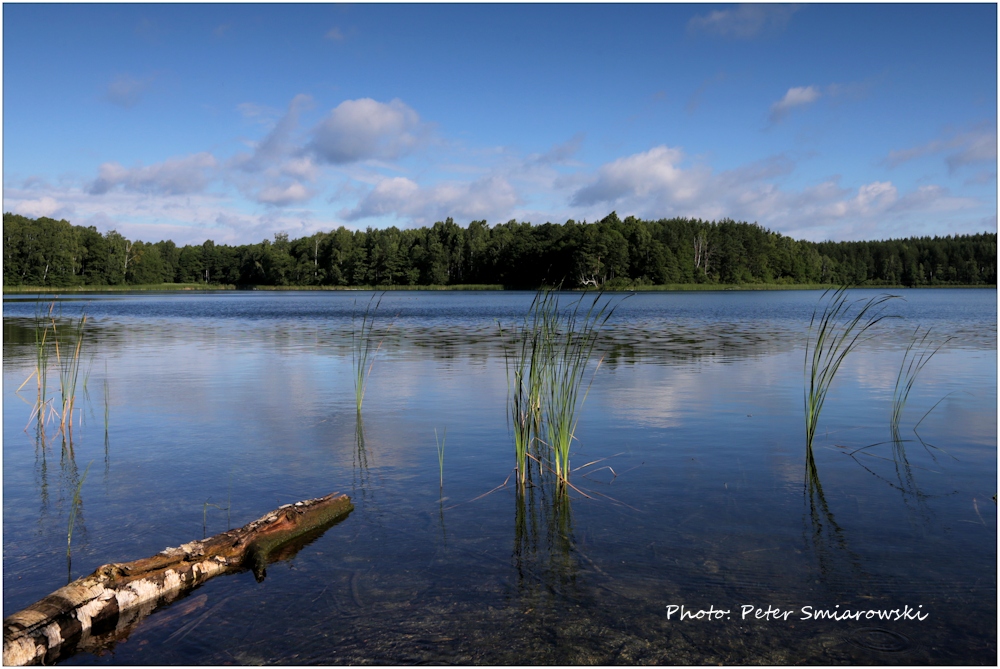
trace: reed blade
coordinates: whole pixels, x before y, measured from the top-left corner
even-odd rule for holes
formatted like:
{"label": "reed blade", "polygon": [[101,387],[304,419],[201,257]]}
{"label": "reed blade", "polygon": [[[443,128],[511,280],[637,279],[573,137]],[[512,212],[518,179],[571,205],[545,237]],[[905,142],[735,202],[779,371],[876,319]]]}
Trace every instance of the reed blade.
{"label": "reed blade", "polygon": [[807,450],[810,454],[820,414],[835,376],[847,356],[872,334],[872,329],[888,316],[885,312],[886,303],[899,296],[884,294],[867,299],[849,299],[849,285],[824,291],[820,299],[821,312],[817,321],[817,310],[813,311],[809,326],[805,351],[804,368],[805,379],[804,402]]}

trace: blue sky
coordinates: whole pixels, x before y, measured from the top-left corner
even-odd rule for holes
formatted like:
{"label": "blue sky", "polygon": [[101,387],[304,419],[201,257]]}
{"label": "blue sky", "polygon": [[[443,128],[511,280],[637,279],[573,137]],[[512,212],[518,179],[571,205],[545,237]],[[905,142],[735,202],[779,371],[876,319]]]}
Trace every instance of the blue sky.
{"label": "blue sky", "polygon": [[607,214],[746,220],[797,238],[815,241],[972,233],[997,230],[997,10],[995,4],[850,5],[264,5],[5,4],[3,8],[3,209],[29,216],[50,216],[148,241],[252,243],[284,231],[294,238],[346,225],[350,228],[427,225],[450,216],[459,222],[598,220]]}

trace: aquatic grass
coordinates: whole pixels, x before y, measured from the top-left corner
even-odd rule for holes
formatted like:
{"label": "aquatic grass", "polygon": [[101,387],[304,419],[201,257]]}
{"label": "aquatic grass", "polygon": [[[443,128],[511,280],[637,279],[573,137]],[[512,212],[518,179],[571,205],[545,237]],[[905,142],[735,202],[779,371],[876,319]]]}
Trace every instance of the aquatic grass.
{"label": "aquatic grass", "polygon": [[445,426],[444,432],[439,442],[438,435],[436,428],[434,428],[439,466],[439,473],[440,477],[439,480],[440,488],[443,488],[443,474],[444,458],[446,434],[447,429]]}
{"label": "aquatic grass", "polygon": [[54,331],[54,320],[51,315],[55,305],[53,301],[49,305],[47,313],[43,313],[41,304],[36,305],[36,312],[34,322],[35,352],[35,368],[15,392],[19,393],[34,377],[37,383],[37,395],[31,415],[28,420],[29,425],[37,414],[40,425],[44,431],[44,424],[46,419],[45,410],[49,402],[47,395],[47,387],[49,360],[50,323]]}
{"label": "aquatic grass", "polygon": [[508,418],[512,422],[515,444],[516,478],[519,486],[525,485],[528,476],[530,452],[540,430],[542,421],[541,407],[544,367],[552,317],[558,306],[551,291],[543,291],[537,293],[520,329],[515,325],[511,328],[510,347],[505,340],[501,326],[500,333],[503,344],[508,386]]}
{"label": "aquatic grass", "polygon": [[[512,423],[515,448],[515,464],[518,484],[523,485],[526,479],[526,458],[532,436],[531,406],[528,397],[528,388],[525,373],[527,362],[526,354],[532,347],[528,344],[529,334],[527,330],[520,332],[521,346],[521,355],[509,355],[505,345],[505,360],[508,388],[508,416]],[[516,325],[513,330],[513,336],[516,342],[518,335]]]}
{"label": "aquatic grass", "polygon": [[377,295],[373,294],[368,303],[362,316],[360,330],[354,329],[355,317],[352,312],[352,362],[354,370],[354,376],[357,411],[360,413],[368,381],[377,355],[383,344],[385,335],[378,341],[377,345],[373,345],[374,319],[385,293]]}
{"label": "aquatic grass", "polygon": [[59,375],[61,399],[60,422],[60,430],[64,432],[68,429],[71,433],[73,422],[73,413],[77,388],[79,381],[82,349],[87,316],[84,312],[80,317],[75,328],[71,327],[64,341],[65,348],[60,346],[60,339],[56,332],[56,326],[54,320],[52,326],[54,346]]}
{"label": "aquatic grass", "polygon": [[928,344],[928,338],[931,332],[929,328],[919,337],[919,325],[915,330],[904,354],[893,392],[890,428],[894,436],[898,437],[899,427],[905,406],[917,376],[935,354],[953,338],[949,337],[935,347],[932,343]]}
{"label": "aquatic grass", "polygon": [[543,384],[541,397],[546,437],[557,481],[568,484],[570,473],[570,449],[574,440],[580,412],[603,360],[599,360],[589,383],[581,396],[584,378],[595,347],[599,332],[621,302],[612,305],[610,300],[602,300],[602,293],[598,293],[583,312],[582,309],[587,295],[581,296],[565,315],[559,312],[558,298],[551,302],[551,308],[541,312],[546,324],[543,330],[545,342],[541,361]]}
{"label": "aquatic grass", "polygon": [[804,359],[804,371],[807,383],[804,393],[804,403],[806,430],[806,445],[810,455],[817,424],[829,390],[836,374],[846,357],[863,341],[866,334],[887,316],[884,312],[886,302],[898,296],[884,294],[867,299],[849,300],[849,286],[843,286],[837,289],[824,291],[820,299],[822,307],[818,320],[815,308],[810,320]]}
{"label": "aquatic grass", "polygon": [[[88,317],[82,313],[74,328],[71,322],[68,332],[60,336],[56,319],[52,313],[56,303],[52,303],[44,316],[38,310],[35,320],[35,368],[19,388],[17,393],[34,378],[37,382],[37,396],[29,423],[37,416],[42,428],[49,418],[59,417],[60,432],[71,431],[77,388],[80,384],[80,378],[84,332]],[[53,353],[59,378],[61,400],[58,412],[52,405],[48,393],[48,375]],[[89,376],[89,370],[84,373],[84,390]],[[49,413],[46,417],[46,408]]]}
{"label": "aquatic grass", "polygon": [[[35,374],[37,381],[38,393],[37,408],[41,412],[47,402],[47,386],[49,355],[48,338],[49,329],[48,321],[36,318],[35,334],[36,344],[36,365]],[[54,307],[54,302],[49,307],[49,318]]]}

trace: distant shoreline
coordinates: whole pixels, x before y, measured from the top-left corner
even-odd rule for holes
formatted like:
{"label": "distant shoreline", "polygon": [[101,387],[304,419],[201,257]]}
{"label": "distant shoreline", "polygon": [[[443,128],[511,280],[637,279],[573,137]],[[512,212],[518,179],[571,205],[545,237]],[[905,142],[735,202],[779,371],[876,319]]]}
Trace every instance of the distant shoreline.
{"label": "distant shoreline", "polygon": [[[31,286],[3,286],[3,295],[47,294],[120,293],[170,292],[269,291],[279,292],[298,291],[351,291],[368,292],[373,291],[402,292],[425,291],[532,291],[536,289],[508,288],[498,284],[443,285],[413,286],[409,285],[371,286],[247,286],[200,284],[157,284],[153,285],[45,287]],[[838,287],[832,284],[668,284],[657,286],[631,286],[606,288],[604,292],[679,292],[702,291],[773,291],[796,290],[822,290]],[[997,289],[996,284],[971,285],[967,284],[920,286],[884,285],[863,285],[854,287],[864,289],[890,289],[895,290],[959,288],[964,289]]]}

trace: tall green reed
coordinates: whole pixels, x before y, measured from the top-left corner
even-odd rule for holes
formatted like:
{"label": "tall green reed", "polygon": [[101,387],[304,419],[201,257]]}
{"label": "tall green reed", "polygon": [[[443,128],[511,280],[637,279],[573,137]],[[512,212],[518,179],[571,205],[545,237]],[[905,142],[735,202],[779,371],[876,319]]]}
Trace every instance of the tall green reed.
{"label": "tall green reed", "polygon": [[61,398],[60,431],[72,431],[74,407],[81,366],[81,356],[87,315],[83,313],[75,327],[71,326],[61,345],[60,338],[56,332],[56,325],[54,319],[52,324],[53,340],[59,376]]}
{"label": "tall green reed", "polygon": [[54,322],[52,314],[55,304],[53,301],[48,308],[48,312],[44,313],[40,303],[36,305],[36,312],[34,320],[35,354],[35,368],[16,391],[17,393],[35,378],[37,385],[37,396],[33,406],[32,413],[28,421],[29,425],[37,415],[39,428],[43,433],[46,418],[45,411],[49,403],[47,387],[49,360],[50,324]]}
{"label": "tall green reed", "polygon": [[[520,329],[516,324],[511,328],[510,342],[504,341],[505,362],[508,386],[508,417],[512,423],[515,443],[516,479],[521,487],[527,482],[530,453],[540,431],[542,422],[541,401],[543,382],[544,361],[547,357],[552,316],[558,309],[556,297],[551,291],[538,291]],[[501,339],[505,340],[502,326],[500,330]]]}
{"label": "tall green reed", "polygon": [[518,485],[523,488],[530,474],[530,460],[535,459],[541,471],[543,461],[549,464],[558,481],[567,483],[570,475],[569,456],[578,421],[578,414],[588,394],[593,380],[583,390],[583,381],[594,351],[599,332],[618,306],[598,292],[587,306],[588,295],[584,294],[566,310],[561,309],[558,292],[543,288],[536,295],[520,327],[514,325],[504,345],[508,387],[508,417],[513,427]]}
{"label": "tall green reed", "polygon": [[811,449],[819,417],[834,378],[845,358],[863,341],[863,337],[882,320],[888,316],[884,313],[885,303],[897,296],[882,294],[866,300],[849,300],[849,285],[838,288],[825,291],[821,297],[822,310],[817,321],[817,311],[814,309],[810,322],[805,353],[804,368],[806,383],[804,398],[807,456],[811,457]]}
{"label": "tall green reed", "polygon": [[[34,378],[37,383],[37,396],[29,422],[37,416],[41,430],[49,418],[58,418],[60,432],[72,431],[76,395],[80,380],[84,334],[88,316],[84,312],[74,326],[72,322],[62,333],[53,312],[56,303],[50,303],[47,313],[37,310],[35,320],[35,368],[18,389],[19,391]],[[53,356],[59,378],[60,394],[59,410],[52,406],[52,402],[48,396],[48,378]],[[84,378],[84,388],[86,385],[87,371]]]}
{"label": "tall green reed", "polygon": [[581,296],[565,314],[560,312],[557,298],[548,303],[542,312],[544,341],[541,361],[542,371],[541,403],[548,446],[557,480],[568,484],[570,473],[570,452],[581,410],[603,358],[599,360],[589,383],[581,396],[585,374],[593,354],[600,330],[614,312],[618,305],[602,299],[602,294],[598,293],[583,310],[587,295]]}
{"label": "tall green reed", "polygon": [[897,441],[902,414],[913,386],[918,375],[930,360],[952,337],[947,338],[935,347],[933,342],[928,343],[931,329],[927,329],[921,337],[919,325],[914,331],[903,358],[894,388],[890,424],[891,431]]}
{"label": "tall green reed", "polygon": [[384,292],[377,296],[373,294],[366,307],[361,319],[360,331],[354,328],[355,318],[352,313],[352,360],[354,371],[354,377],[357,411],[360,413],[368,381],[378,352],[381,348],[384,341],[384,336],[374,345],[374,322],[376,313],[384,296]]}

